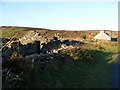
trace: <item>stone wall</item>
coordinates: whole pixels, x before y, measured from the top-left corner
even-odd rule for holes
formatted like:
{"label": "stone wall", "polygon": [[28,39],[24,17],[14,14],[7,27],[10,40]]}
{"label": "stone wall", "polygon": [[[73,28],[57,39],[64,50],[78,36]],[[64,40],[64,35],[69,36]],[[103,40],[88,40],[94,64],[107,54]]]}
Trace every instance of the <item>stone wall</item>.
{"label": "stone wall", "polygon": [[13,42],[10,47],[6,47],[2,52],[2,55],[4,59],[8,59],[14,51],[18,53],[19,54],[23,55],[24,56],[34,54],[38,54],[40,50],[40,48],[38,47],[36,47],[36,42],[34,43],[29,43],[25,45],[23,45],[19,42]]}
{"label": "stone wall", "polygon": [[44,43],[48,42],[48,39],[47,38],[42,36],[43,35],[39,35],[41,34],[35,31],[29,31],[26,35],[19,39],[19,40],[21,43],[21,44],[25,45],[29,43],[32,43],[36,41],[41,41],[39,42]]}
{"label": "stone wall", "polygon": [[60,39],[59,41],[57,37],[55,38],[54,36],[52,40],[50,40],[42,36],[37,32],[33,31],[29,31],[27,34],[18,40],[11,42],[11,44],[3,50],[3,57],[7,59],[8,58],[10,57],[13,51],[15,51],[20,54],[24,56],[34,54],[47,53],[49,50],[50,52],[54,49],[56,49],[60,47],[61,43]]}
{"label": "stone wall", "polygon": [[61,47],[61,43],[62,44],[60,40],[53,40],[55,39],[52,40],[46,44],[44,45],[43,46],[41,50],[41,52],[46,52],[44,53],[48,52],[52,52],[54,50],[52,49],[57,49]]}
{"label": "stone wall", "polygon": [[12,52],[16,51],[18,53],[24,56],[28,55],[37,54],[44,53],[44,54],[48,53],[52,53],[54,49],[55,50],[60,49],[62,44],[66,45],[70,46],[68,45],[72,45],[74,46],[84,44],[81,42],[72,40],[72,41],[67,40],[63,40],[63,41],[58,40],[58,39],[59,38],[54,36],[52,40],[51,38],[51,40],[46,38],[42,36],[37,32],[33,31],[29,31],[27,34],[18,40],[11,42],[10,46],[5,48],[3,51],[3,54],[2,54],[5,59],[9,58],[11,56]]}

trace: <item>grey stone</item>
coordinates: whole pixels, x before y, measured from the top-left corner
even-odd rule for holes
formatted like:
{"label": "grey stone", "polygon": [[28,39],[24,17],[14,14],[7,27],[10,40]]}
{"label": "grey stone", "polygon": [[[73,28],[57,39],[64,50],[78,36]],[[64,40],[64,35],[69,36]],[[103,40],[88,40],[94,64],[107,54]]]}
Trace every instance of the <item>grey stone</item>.
{"label": "grey stone", "polygon": [[48,39],[40,35],[41,34],[35,31],[29,31],[26,35],[19,39],[19,42],[20,40],[21,44],[26,45],[28,43],[33,43],[35,41],[41,41],[39,42],[44,43],[48,41]]}

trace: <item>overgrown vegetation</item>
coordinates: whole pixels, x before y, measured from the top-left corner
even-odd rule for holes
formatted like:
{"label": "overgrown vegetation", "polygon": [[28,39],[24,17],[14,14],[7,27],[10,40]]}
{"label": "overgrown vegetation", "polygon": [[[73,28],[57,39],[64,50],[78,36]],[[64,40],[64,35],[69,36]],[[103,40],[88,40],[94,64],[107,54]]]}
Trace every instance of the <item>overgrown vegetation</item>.
{"label": "overgrown vegetation", "polygon": [[[109,46],[102,43],[98,45],[96,44],[92,44],[82,45],[73,49],[67,50],[63,50],[60,54],[54,55],[54,60],[50,62],[44,64],[44,67],[41,68],[41,65],[38,63],[34,62],[34,60],[28,60],[24,58],[22,58],[22,56],[14,52],[13,53],[9,60],[5,61],[3,64],[3,68],[4,70],[7,69],[6,72],[13,73],[23,80],[20,82],[19,80],[17,81],[18,83],[15,83],[14,86],[15,87],[15,84],[18,84],[16,85],[17,87],[28,88],[110,88],[111,79],[109,75],[110,75],[111,72],[109,68],[110,68],[111,63],[114,61],[115,57],[114,57],[110,54],[116,51],[117,53],[117,44],[114,44],[114,49],[111,50],[112,44]],[[6,77],[10,77],[6,74],[3,74],[3,85],[5,85],[5,82],[9,80],[11,79],[6,79]],[[9,87],[12,82],[6,86]]]}

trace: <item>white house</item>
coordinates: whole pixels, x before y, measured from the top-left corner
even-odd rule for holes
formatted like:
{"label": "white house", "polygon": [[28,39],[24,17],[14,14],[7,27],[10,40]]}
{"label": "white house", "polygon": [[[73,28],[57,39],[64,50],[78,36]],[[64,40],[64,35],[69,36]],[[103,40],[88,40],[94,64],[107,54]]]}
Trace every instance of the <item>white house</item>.
{"label": "white house", "polygon": [[100,31],[100,33],[95,36],[94,39],[98,39],[105,40],[111,40],[111,37],[109,36],[105,33],[103,32],[105,31]]}

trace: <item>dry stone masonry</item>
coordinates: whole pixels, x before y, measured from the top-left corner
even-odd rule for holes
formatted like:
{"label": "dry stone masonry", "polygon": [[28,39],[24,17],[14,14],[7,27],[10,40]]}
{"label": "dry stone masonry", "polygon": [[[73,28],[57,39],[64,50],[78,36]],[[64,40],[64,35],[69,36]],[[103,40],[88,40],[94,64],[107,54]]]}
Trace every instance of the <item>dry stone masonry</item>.
{"label": "dry stone masonry", "polygon": [[35,31],[29,31],[27,34],[18,40],[14,41],[11,42],[10,46],[6,48],[3,52],[3,57],[7,59],[8,57],[9,59],[9,57],[13,51],[17,51],[16,52],[23,55],[24,56],[33,54],[48,53],[48,51],[51,51],[52,49],[60,47],[61,41],[56,38],[55,38],[52,40],[50,40],[40,35],[41,34]]}
{"label": "dry stone masonry", "polygon": [[79,45],[84,43],[78,41],[74,41],[64,40],[62,41],[58,39],[60,37],[54,36],[53,39],[48,39],[40,35],[41,34],[35,31],[29,31],[27,34],[18,40],[14,41],[13,40],[8,48],[7,46],[5,50],[3,50],[3,54],[2,55],[4,59],[8,59],[14,51],[23,56],[28,56],[34,54],[41,54],[41,53],[45,54],[56,53],[60,52],[59,47],[60,49],[63,44],[69,46],[73,45],[74,46]]}
{"label": "dry stone masonry", "polygon": [[40,35],[41,34],[35,31],[29,31],[26,35],[19,39],[19,40],[21,43],[21,44],[25,45],[29,43],[33,43],[35,41],[41,41],[39,42],[44,43],[48,42],[48,39]]}

